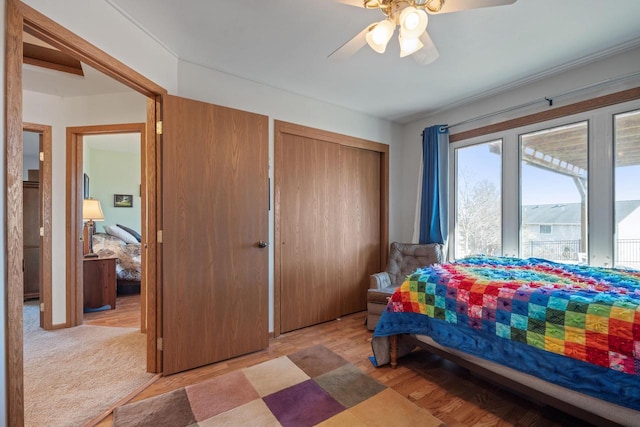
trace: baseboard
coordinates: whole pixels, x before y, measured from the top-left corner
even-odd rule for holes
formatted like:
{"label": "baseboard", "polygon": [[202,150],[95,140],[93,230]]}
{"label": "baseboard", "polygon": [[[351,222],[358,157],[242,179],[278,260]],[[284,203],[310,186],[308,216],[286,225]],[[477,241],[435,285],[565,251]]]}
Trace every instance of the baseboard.
{"label": "baseboard", "polygon": [[57,324],[52,324],[50,331],[51,330],[56,330],[68,328],[71,327],[66,323],[61,323]]}
{"label": "baseboard", "polygon": [[116,408],[125,404],[130,401],[139,394],[158,380],[163,375],[157,374],[148,381],[133,391],[110,407],[101,414],[92,420],[87,423],[84,427],[93,427],[99,424],[115,411]]}

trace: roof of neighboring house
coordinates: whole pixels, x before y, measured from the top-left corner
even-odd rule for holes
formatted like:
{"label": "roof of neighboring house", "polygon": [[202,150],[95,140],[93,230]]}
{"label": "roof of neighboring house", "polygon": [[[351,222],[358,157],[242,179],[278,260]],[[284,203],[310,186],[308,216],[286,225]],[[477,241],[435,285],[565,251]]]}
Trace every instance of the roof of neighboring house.
{"label": "roof of neighboring house", "polygon": [[[565,204],[553,204],[527,205],[523,206],[523,224],[581,224],[581,203],[567,203]],[[640,206],[640,200],[630,200],[626,201],[618,201],[615,206],[616,224],[622,221]]]}

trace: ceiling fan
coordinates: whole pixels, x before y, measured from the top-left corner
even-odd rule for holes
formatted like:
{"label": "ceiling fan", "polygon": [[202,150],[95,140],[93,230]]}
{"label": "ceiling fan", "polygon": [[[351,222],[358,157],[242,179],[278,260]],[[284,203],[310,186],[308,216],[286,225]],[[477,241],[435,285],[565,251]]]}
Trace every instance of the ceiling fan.
{"label": "ceiling fan", "polygon": [[383,53],[397,26],[399,26],[400,57],[411,55],[419,63],[427,65],[439,57],[439,53],[426,30],[428,19],[427,13],[432,14],[439,14],[455,12],[472,9],[513,4],[517,0],[335,0],[341,3],[368,9],[378,9],[386,16],[384,20],[370,24],[358,34],[328,56],[333,60],[345,60],[367,44],[376,52]]}

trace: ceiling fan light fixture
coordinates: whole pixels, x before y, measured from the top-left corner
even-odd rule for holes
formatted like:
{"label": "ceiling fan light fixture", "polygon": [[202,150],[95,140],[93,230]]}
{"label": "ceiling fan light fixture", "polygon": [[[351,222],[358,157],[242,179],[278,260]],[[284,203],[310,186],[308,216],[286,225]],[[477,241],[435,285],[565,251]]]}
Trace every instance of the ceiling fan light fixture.
{"label": "ceiling fan light fixture", "polygon": [[412,54],[423,48],[423,44],[418,37],[406,37],[401,34],[399,36],[399,42],[401,50],[400,57],[404,57]]}
{"label": "ceiling fan light fixture", "polygon": [[364,0],[363,4],[365,8],[372,9],[376,9],[381,7],[381,4],[379,0]]}
{"label": "ceiling fan light fixture", "polygon": [[436,13],[440,11],[444,5],[445,4],[445,0],[427,0],[423,2],[424,7],[428,10],[433,13]]}
{"label": "ceiling fan light fixture", "polygon": [[400,32],[404,37],[411,38],[417,38],[427,29],[428,18],[426,12],[423,10],[416,9],[415,7],[409,6],[402,10],[399,17]]}
{"label": "ceiling fan light fixture", "polygon": [[395,25],[391,21],[387,20],[383,20],[376,24],[367,32],[365,37],[367,42],[371,48],[375,51],[379,53],[384,53],[387,45],[395,30]]}

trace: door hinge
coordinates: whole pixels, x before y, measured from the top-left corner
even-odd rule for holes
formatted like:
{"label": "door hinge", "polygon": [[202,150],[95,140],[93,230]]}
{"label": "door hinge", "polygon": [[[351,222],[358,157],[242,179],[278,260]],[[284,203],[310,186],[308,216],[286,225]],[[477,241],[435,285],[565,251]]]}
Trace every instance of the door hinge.
{"label": "door hinge", "polygon": [[44,152],[39,152],[39,159],[40,161],[44,161]]}
{"label": "door hinge", "polygon": [[161,121],[157,121],[156,124],[156,134],[161,135],[163,134],[163,122]]}
{"label": "door hinge", "polygon": [[163,243],[163,230],[158,230],[157,233],[157,243]]}
{"label": "door hinge", "polygon": [[157,350],[159,351],[163,351],[163,339],[162,337],[158,337],[157,340]]}
{"label": "door hinge", "polygon": [[40,312],[44,312],[44,303],[40,303]]}
{"label": "door hinge", "polygon": [[39,232],[40,237],[43,237],[44,235],[44,227],[40,227]]}

